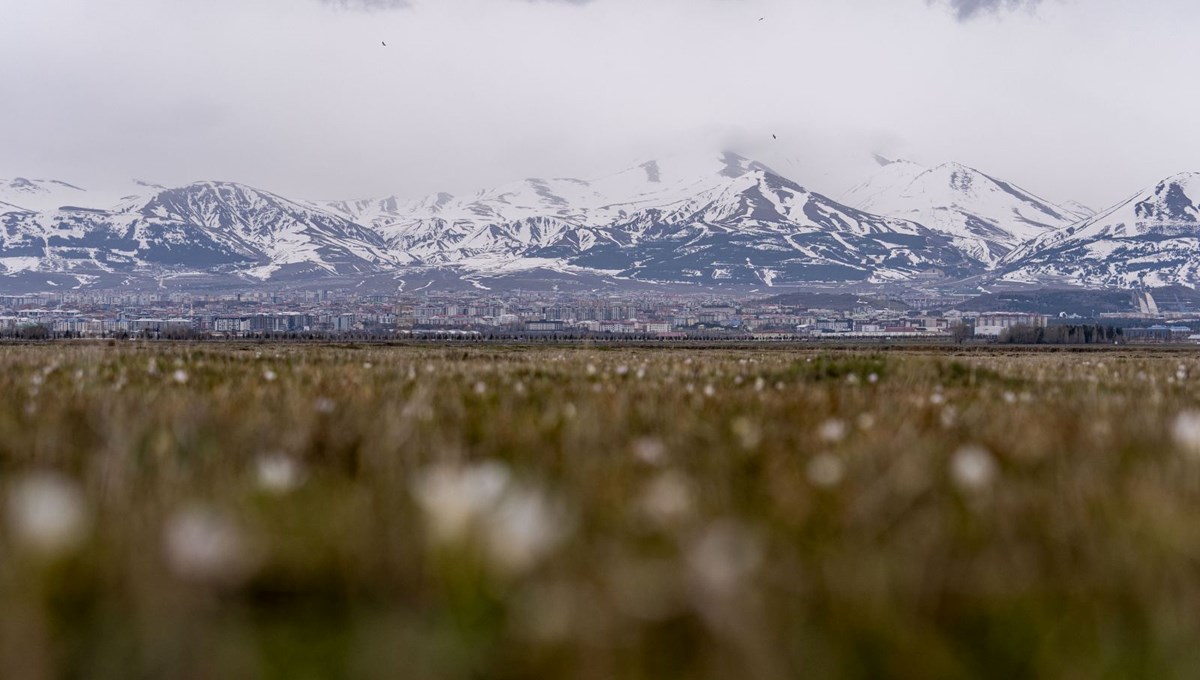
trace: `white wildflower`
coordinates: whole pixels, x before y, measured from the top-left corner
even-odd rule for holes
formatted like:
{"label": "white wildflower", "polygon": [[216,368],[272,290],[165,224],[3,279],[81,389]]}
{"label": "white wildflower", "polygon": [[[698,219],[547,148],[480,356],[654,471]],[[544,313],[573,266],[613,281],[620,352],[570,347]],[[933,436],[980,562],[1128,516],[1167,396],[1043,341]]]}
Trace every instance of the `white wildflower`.
{"label": "white wildflower", "polygon": [[836,443],[841,441],[845,438],[847,431],[846,425],[843,421],[836,419],[829,419],[820,425],[818,429],[818,436],[824,441],[830,443]]}
{"label": "white wildflower", "polygon": [[251,561],[245,540],[235,523],[222,513],[204,506],[197,506],[176,512],[168,520],[164,529],[164,550],[168,565],[177,577],[184,580],[202,583],[225,583],[238,581],[245,575]]}
{"label": "white wildflower", "polygon": [[510,476],[507,468],[500,463],[485,463],[465,468],[441,466],[426,470],[417,476],[411,487],[412,494],[425,515],[432,538],[439,543],[455,543],[464,540],[473,523],[497,504],[509,483]]}
{"label": "white wildflower", "polygon": [[1200,458],[1200,411],[1186,411],[1178,414],[1175,418],[1171,427],[1171,433],[1176,444],[1184,453]]}
{"label": "white wildflower", "polygon": [[832,454],[825,453],[817,456],[810,460],[806,468],[806,473],[809,480],[813,485],[822,488],[831,488],[840,484],[845,475],[845,466],[842,459]]}
{"label": "white wildflower", "polygon": [[722,597],[735,595],[760,567],[764,558],[760,541],[745,528],[729,520],[721,520],[708,527],[689,547],[686,558],[689,574],[703,595]]}
{"label": "white wildflower", "polygon": [[485,525],[487,552],[494,564],[503,570],[512,573],[521,573],[529,570],[550,554],[569,533],[571,523],[562,507],[548,498],[541,490],[516,486],[509,489],[495,509],[487,514]]}
{"label": "white wildflower", "polygon": [[65,477],[52,473],[37,473],[18,480],[11,491],[8,500],[8,516],[10,527],[18,541],[35,552],[45,556],[59,555],[74,550],[83,542],[90,528],[90,523],[83,494],[76,484]]}
{"label": "white wildflower", "polygon": [[940,413],[940,420],[943,428],[948,429],[954,427],[957,422],[958,414],[957,409],[953,406],[945,406]]}
{"label": "white wildflower", "polygon": [[265,381],[270,382],[274,382],[277,378],[276,372],[270,369],[263,370],[263,377]]}
{"label": "white wildflower", "polygon": [[172,378],[176,384],[186,384],[189,378],[188,373],[182,369],[178,369],[173,373]]}
{"label": "white wildflower", "polygon": [[475,541],[483,547],[492,564],[504,572],[519,573],[528,570],[549,554],[569,532],[571,522],[561,506],[553,502],[539,489],[515,483],[506,467],[498,463],[486,463],[464,468],[436,467],[419,474],[412,487],[412,492],[425,517],[431,538],[438,544],[453,546]]}
{"label": "white wildflower", "polygon": [[756,448],[761,444],[762,436],[761,428],[754,422],[748,418],[744,417],[738,417],[733,420],[731,424],[731,429],[741,445],[743,449],[751,450]]}
{"label": "white wildflower", "polygon": [[660,526],[670,526],[686,520],[691,516],[694,504],[692,491],[687,479],[680,472],[668,471],[659,474],[647,485],[637,505],[646,517]]}
{"label": "white wildflower", "polygon": [[975,445],[969,445],[961,448],[954,453],[951,462],[951,475],[955,484],[964,490],[971,491],[983,489],[992,483],[998,472],[998,466],[992,454],[985,448]]}
{"label": "white wildflower", "polygon": [[325,397],[320,397],[314,401],[314,408],[318,413],[325,414],[331,414],[336,410],[336,405],[334,401]]}
{"label": "white wildflower", "polygon": [[303,483],[305,475],[302,466],[292,458],[284,454],[271,454],[258,457],[256,464],[257,480],[260,488],[269,493],[280,495],[286,494],[296,489]]}
{"label": "white wildflower", "polygon": [[642,437],[633,442],[633,451],[635,456],[644,463],[657,466],[666,462],[666,447],[662,441],[656,438],[648,437]]}
{"label": "white wildflower", "polygon": [[483,395],[487,393],[488,388],[485,382],[480,381],[475,383],[473,389],[476,395]]}

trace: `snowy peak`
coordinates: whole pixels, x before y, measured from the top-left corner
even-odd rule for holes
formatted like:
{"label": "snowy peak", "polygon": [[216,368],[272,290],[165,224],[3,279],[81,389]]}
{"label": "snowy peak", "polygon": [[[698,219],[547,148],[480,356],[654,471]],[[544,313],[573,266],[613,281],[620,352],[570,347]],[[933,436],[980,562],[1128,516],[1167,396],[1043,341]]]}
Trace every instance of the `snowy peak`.
{"label": "snowy peak", "polygon": [[876,159],[881,165],[881,169],[877,171],[865,182],[854,187],[846,193],[844,200],[847,205],[859,207],[872,203],[899,189],[908,187],[916,178],[928,170],[925,166],[905,160],[890,161],[876,154]]}
{"label": "snowy peak", "polygon": [[1015,185],[959,163],[951,162],[928,168],[904,160],[886,164],[867,181],[848,192],[848,203],[866,212],[912,220],[951,238],[964,253],[989,267],[995,267],[1005,255],[1023,243],[1076,222],[1081,218],[1073,211],[1053,204]]}
{"label": "snowy peak", "polygon": [[86,202],[86,190],[68,183],[57,180],[31,179],[20,177],[10,179],[0,179],[0,201],[36,210],[52,210],[63,206]]}
{"label": "snowy peak", "polygon": [[1177,222],[1196,223],[1200,214],[1200,173],[1182,173],[1163,181],[1134,204],[1134,212],[1139,219],[1149,222],[1162,223]]}
{"label": "snowy peak", "polygon": [[106,210],[128,201],[148,195],[164,188],[149,182],[134,180],[101,190],[83,188],[67,182],[51,179],[32,179],[17,177],[10,180],[0,179],[0,203],[6,203],[39,212],[48,212],[70,207],[98,210]]}
{"label": "snowy peak", "polygon": [[1194,286],[1200,284],[1200,173],[1183,173],[1166,179],[1123,202],[1063,231],[1047,234],[1015,251],[1005,261],[1004,279],[1019,281],[1051,279],[1081,285],[1131,286],[1180,284]]}

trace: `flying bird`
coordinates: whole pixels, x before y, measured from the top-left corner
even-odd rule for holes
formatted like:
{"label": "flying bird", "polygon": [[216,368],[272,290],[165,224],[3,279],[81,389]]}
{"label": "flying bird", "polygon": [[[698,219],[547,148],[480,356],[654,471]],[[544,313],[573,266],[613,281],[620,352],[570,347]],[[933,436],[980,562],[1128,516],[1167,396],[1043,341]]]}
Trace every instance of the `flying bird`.
{"label": "flying bird", "polygon": [[772,134],[773,139],[777,140],[778,138],[776,134]]}
{"label": "flying bird", "polygon": [[387,47],[387,43],[386,42],[382,42],[382,46]]}

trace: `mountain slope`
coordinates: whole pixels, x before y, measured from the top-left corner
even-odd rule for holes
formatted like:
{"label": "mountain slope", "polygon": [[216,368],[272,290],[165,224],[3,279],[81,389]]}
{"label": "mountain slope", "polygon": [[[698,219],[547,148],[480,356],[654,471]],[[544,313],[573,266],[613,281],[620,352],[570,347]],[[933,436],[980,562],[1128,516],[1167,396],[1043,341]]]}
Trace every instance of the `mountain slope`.
{"label": "mountain slope", "polygon": [[1067,226],[1084,218],[1076,209],[1054,205],[1012,184],[957,163],[948,163],[929,169],[907,161],[896,161],[886,165],[867,181],[848,192],[847,203],[867,212],[912,220],[949,237],[963,253],[993,268],[1011,250],[1032,239]]}
{"label": "mountain slope", "polygon": [[223,271],[264,278],[269,276],[361,273],[391,268],[397,260],[377,234],[345,218],[245,186],[228,183],[201,182],[183,187],[160,191],[145,199],[132,199],[113,210],[66,208],[38,213],[25,212],[0,215],[0,261],[9,271],[35,268],[42,271],[83,273],[148,270],[163,268],[192,271]]}
{"label": "mountain slope", "polygon": [[1012,252],[1003,262],[1003,279],[1011,281],[1047,281],[1089,286],[1160,286],[1178,284],[1193,286],[1200,284],[1200,173],[1184,173],[1169,178],[1123,202],[1073,227],[1041,237]]}
{"label": "mountain slope", "polygon": [[869,215],[807,190],[761,164],[731,153],[652,160],[598,179],[528,179],[458,198],[443,194],[410,203],[393,199],[327,204],[350,217],[365,218],[395,250],[406,253],[427,265],[456,265],[476,272],[509,271],[523,266],[599,271],[616,277],[678,282],[794,283],[803,281],[900,280],[925,272],[965,272],[979,267],[951,248],[948,240],[912,222]]}

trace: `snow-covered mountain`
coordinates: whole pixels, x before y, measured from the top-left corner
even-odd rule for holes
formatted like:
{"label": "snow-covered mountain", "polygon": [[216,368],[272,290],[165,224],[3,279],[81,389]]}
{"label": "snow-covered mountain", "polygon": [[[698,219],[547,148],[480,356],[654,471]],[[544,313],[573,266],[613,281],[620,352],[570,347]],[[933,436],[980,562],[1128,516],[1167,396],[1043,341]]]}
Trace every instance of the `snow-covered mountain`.
{"label": "snow-covered mountain", "polygon": [[1013,251],[1002,264],[1003,279],[1011,281],[1051,282],[1093,287],[1106,286],[1125,287],[1181,284],[1193,287],[1200,284],[1200,172],[1173,176],[1119,204],[1065,230],[1047,234]]}
{"label": "snow-covered mountain", "polygon": [[1200,283],[1200,235],[1197,231],[1198,175],[1181,175],[1098,215],[1080,204],[1053,205],[1011,184],[955,163],[929,168],[903,161],[887,162],[842,203],[807,188],[764,165],[730,152],[641,161],[622,171],[592,179],[528,179],[462,196],[439,193],[413,200],[396,197],[350,201],[299,201],[247,186],[225,182],[199,182],[172,189],[139,182],[114,191],[90,191],[53,179],[0,181],[0,277],[23,277],[36,283],[51,275],[87,283],[132,277],[204,276],[251,281],[375,280],[403,284],[404,280],[532,285],[551,279],[619,283],[781,286],[825,282],[899,282],[972,277],[1087,286]]}
{"label": "snow-covered mountain", "polygon": [[524,180],[459,198],[442,193],[418,201],[384,200],[328,203],[324,205],[373,226],[393,248],[427,265],[452,265],[479,272],[508,271],[522,266],[597,271],[616,277],[677,282],[795,283],[804,281],[903,280],[924,272],[965,272],[974,264],[953,250],[947,240],[913,222],[868,215],[811,192],[763,165],[732,153],[645,161],[621,172],[591,180],[561,178]]}
{"label": "snow-covered mountain", "polygon": [[1070,200],[1059,205],[1078,221],[1081,221],[1095,216],[1098,212],[1089,206],[1078,201]]}
{"label": "snow-covered mountain", "polygon": [[179,188],[159,191],[146,198],[133,198],[109,211],[72,207],[38,213],[18,212],[0,215],[0,265],[10,272],[30,270],[77,273],[84,276],[117,271],[146,271],[165,268],[188,271],[222,271],[262,278],[287,275],[360,273],[391,268],[397,261],[377,233],[340,216],[266,192],[231,183],[201,182]]}
{"label": "snow-covered mountain", "polygon": [[930,169],[908,161],[888,162],[863,184],[852,189],[845,198],[848,204],[867,212],[915,221],[952,239],[956,247],[968,256],[992,268],[1011,250],[1030,240],[1063,228],[1090,216],[1084,206],[1058,206],[1012,184],[957,163],[946,163]]}
{"label": "snow-covered mountain", "polygon": [[122,202],[149,195],[165,188],[159,185],[139,180],[132,180],[100,189],[86,189],[67,182],[51,179],[31,179],[18,177],[11,179],[0,179],[0,203],[40,212],[53,211],[65,207],[73,207],[93,209],[110,209]]}

